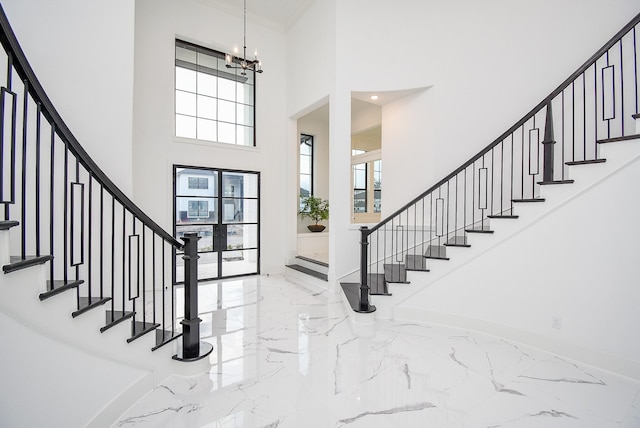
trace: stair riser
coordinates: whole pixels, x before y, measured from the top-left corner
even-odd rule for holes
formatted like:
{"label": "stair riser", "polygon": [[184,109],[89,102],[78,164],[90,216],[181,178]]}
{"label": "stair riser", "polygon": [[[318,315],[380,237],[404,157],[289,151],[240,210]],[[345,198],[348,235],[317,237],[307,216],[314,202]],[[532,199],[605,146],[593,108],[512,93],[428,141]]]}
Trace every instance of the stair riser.
{"label": "stair riser", "polygon": [[301,266],[305,267],[319,273],[326,274],[324,275],[328,274],[329,268],[303,259],[297,258],[295,258],[293,262],[290,264],[297,264]]}

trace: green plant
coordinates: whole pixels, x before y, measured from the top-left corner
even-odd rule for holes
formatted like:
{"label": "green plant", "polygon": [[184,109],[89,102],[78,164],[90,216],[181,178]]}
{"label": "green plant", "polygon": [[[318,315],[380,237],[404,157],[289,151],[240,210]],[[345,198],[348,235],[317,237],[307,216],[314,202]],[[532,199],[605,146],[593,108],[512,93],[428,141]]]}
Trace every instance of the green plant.
{"label": "green plant", "polygon": [[309,218],[315,221],[316,226],[320,220],[327,220],[329,215],[329,204],[328,200],[325,200],[312,196],[304,197],[301,196],[301,200],[303,205],[302,209],[298,212],[302,219]]}

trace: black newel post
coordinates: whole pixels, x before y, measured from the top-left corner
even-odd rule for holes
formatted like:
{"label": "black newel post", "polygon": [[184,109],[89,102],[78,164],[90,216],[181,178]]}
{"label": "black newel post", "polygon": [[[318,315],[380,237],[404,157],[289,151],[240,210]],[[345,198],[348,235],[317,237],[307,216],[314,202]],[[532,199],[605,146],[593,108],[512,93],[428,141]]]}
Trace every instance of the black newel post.
{"label": "black newel post", "polygon": [[368,239],[369,231],[367,226],[361,226],[360,230],[361,232],[361,239],[360,244],[361,248],[360,265],[360,295],[359,310],[356,312],[363,312],[367,313],[375,311],[375,306],[369,304],[369,295],[368,276],[367,272],[368,268]]}
{"label": "black newel post", "polygon": [[544,139],[542,143],[544,152],[543,153],[544,160],[543,167],[543,182],[552,182],[554,179],[554,145],[557,143],[554,139],[552,112],[551,101],[549,101],[547,105],[546,112],[545,128]]}
{"label": "black newel post", "polygon": [[182,349],[172,358],[182,361],[197,361],[209,355],[213,351],[213,347],[210,343],[200,341],[200,332],[199,325],[202,321],[198,316],[198,293],[197,262],[199,258],[197,248],[197,243],[200,238],[197,233],[192,232],[186,233],[182,239],[185,242],[183,260],[184,260],[184,318],[181,322],[183,327],[182,342]]}

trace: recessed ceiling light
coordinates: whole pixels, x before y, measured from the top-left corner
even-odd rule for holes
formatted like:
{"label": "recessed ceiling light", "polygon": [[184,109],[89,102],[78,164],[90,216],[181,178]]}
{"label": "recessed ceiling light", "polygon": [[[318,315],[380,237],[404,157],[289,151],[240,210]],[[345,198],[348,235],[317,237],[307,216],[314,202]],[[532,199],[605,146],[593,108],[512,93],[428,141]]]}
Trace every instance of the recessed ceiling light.
{"label": "recessed ceiling light", "polygon": [[370,99],[375,101],[376,100],[379,98],[377,95],[372,95],[370,98]]}

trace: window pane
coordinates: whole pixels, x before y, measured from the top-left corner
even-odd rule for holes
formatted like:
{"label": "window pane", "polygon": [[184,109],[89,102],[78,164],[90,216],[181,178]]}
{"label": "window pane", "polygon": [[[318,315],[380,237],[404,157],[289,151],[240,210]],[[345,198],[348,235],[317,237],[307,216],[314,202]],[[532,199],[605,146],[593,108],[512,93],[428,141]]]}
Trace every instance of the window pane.
{"label": "window pane", "polygon": [[311,176],[309,175],[300,175],[300,195],[304,197],[310,196],[311,194]]}
{"label": "window pane", "polygon": [[241,104],[237,104],[237,123],[243,125],[252,126],[254,121],[254,116],[253,107]]}
{"label": "window pane", "polygon": [[182,115],[176,114],[176,136],[188,138],[196,138],[196,118]]}
{"label": "window pane", "polygon": [[380,213],[381,211],[381,190],[374,190],[374,212],[376,213]]}
{"label": "window pane", "polygon": [[255,224],[248,225],[229,225],[227,228],[227,250],[232,250],[246,248],[256,248],[258,240],[257,225]]}
{"label": "window pane", "polygon": [[177,224],[206,223],[213,223],[217,221],[216,208],[217,198],[205,198],[183,197],[176,197],[176,216]]}
{"label": "window pane", "polygon": [[243,104],[252,105],[254,104],[254,87],[244,84],[237,84],[237,96],[236,101]]}
{"label": "window pane", "polygon": [[223,192],[225,197],[246,198],[257,198],[257,188],[258,178],[256,174],[248,174],[232,172],[223,172]]}
{"label": "window pane", "polygon": [[237,144],[247,146],[254,146],[254,134],[253,127],[238,125],[237,128]]}
{"label": "window pane", "polygon": [[223,223],[257,223],[258,215],[258,207],[256,199],[237,199],[223,198]]}
{"label": "window pane", "polygon": [[189,49],[182,47],[177,46],[176,49],[176,59],[179,60],[188,62],[194,64],[196,63],[196,54],[195,50]]}
{"label": "window pane", "polygon": [[354,165],[353,169],[354,175],[354,188],[361,189],[366,189],[366,164],[362,164]]}
{"label": "window pane", "polygon": [[235,104],[232,102],[222,100],[218,100],[218,120],[231,123],[235,123],[236,117]]}
{"label": "window pane", "polygon": [[217,69],[217,58],[213,56],[207,54],[203,52],[198,52],[197,57],[197,63],[199,66],[203,66],[213,70]]}
{"label": "window pane", "polygon": [[176,91],[176,113],[185,115],[196,116],[196,95],[194,94],[182,91]]}
{"label": "window pane", "polygon": [[224,78],[218,78],[218,97],[222,99],[230,100],[231,101],[235,101],[236,85],[234,81]]}
{"label": "window pane", "polygon": [[196,92],[196,72],[192,70],[187,69],[180,67],[176,67],[176,90],[182,90],[192,92]]}
{"label": "window pane", "polygon": [[312,150],[311,146],[308,142],[304,141],[300,144],[300,154],[303,155],[311,156],[312,154]]}
{"label": "window pane", "polygon": [[184,168],[178,168],[175,173],[176,187],[176,195],[181,196],[185,195],[192,196],[209,196],[214,197],[217,192],[217,172],[213,170],[190,169]]}
{"label": "window pane", "polygon": [[222,276],[228,276],[246,274],[257,273],[258,269],[258,252],[255,250],[243,250],[223,252],[222,257],[224,261],[222,268]]}
{"label": "window pane", "polygon": [[235,144],[235,126],[232,124],[218,122],[218,141],[224,143]]}
{"label": "window pane", "polygon": [[302,155],[301,157],[300,155],[300,174],[311,174],[311,157]]}
{"label": "window pane", "polygon": [[176,237],[180,242],[184,242],[179,238],[182,238],[185,233],[197,233],[201,238],[198,242],[198,252],[204,252],[213,250],[213,225],[188,225],[186,226],[176,226]]}
{"label": "window pane", "polygon": [[202,73],[198,73],[197,78],[198,79],[197,84],[198,93],[201,94],[214,97],[217,95],[217,80],[215,76],[210,75]]}
{"label": "window pane", "polygon": [[361,213],[366,212],[366,191],[362,190],[354,190],[354,213]]}
{"label": "window pane", "polygon": [[197,118],[197,138],[200,139],[210,141],[216,141],[216,126],[217,122],[212,120]]}
{"label": "window pane", "polygon": [[215,120],[216,118],[217,103],[215,98],[199,95],[197,97],[197,107],[198,117],[203,118]]}

